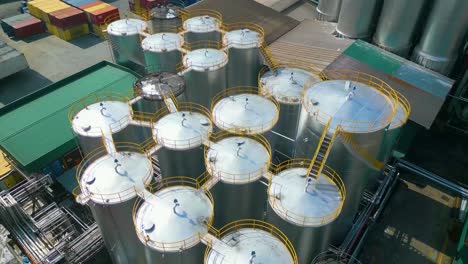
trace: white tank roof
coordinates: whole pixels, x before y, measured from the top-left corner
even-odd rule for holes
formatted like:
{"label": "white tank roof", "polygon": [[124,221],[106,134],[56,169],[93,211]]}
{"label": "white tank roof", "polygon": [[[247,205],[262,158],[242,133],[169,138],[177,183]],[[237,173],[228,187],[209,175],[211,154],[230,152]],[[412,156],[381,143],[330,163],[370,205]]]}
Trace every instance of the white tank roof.
{"label": "white tank roof", "polygon": [[301,69],[295,68],[285,67],[281,67],[273,71],[269,71],[262,75],[260,80],[261,92],[275,97],[280,103],[291,104],[301,104],[302,93],[304,86],[311,79],[313,83],[321,81],[318,77],[307,71]]}
{"label": "white tank roof", "polygon": [[302,226],[313,227],[326,225],[336,219],[337,215],[329,216],[338,210],[343,202],[343,198],[337,185],[325,174],[321,174],[316,183],[314,179],[307,187],[307,192],[305,192],[306,188],[306,182],[307,168],[291,168],[281,172],[277,175],[272,177],[272,181],[269,190],[268,199],[271,206],[278,216],[295,225]]}
{"label": "white tank roof", "polygon": [[131,117],[131,110],[128,104],[124,102],[114,101],[102,101],[89,105],[78,112],[72,119],[72,127],[75,133],[83,136],[94,137],[101,137],[103,133],[107,134],[108,132],[115,133],[119,132],[129,124]]}
{"label": "white tank roof", "polygon": [[202,145],[208,138],[212,130],[212,126],[210,120],[205,116],[199,113],[184,111],[171,113],[163,117],[154,124],[154,129],[153,133],[155,136],[158,143],[167,148],[179,150],[190,149]]}
{"label": "white tank roof", "polygon": [[116,152],[99,158],[86,167],[80,176],[80,186],[83,195],[88,197],[96,203],[105,204],[117,204],[131,199],[136,197],[135,187],[139,189],[143,188],[151,182],[153,173],[152,164],[150,159],[148,159],[147,155],[134,152]]}
{"label": "white tank roof", "polygon": [[236,48],[251,48],[260,47],[262,44],[262,38],[261,34],[255,31],[248,29],[240,29],[236,30],[230,31],[224,34],[223,42],[224,46]]}
{"label": "white tank roof", "polygon": [[294,262],[293,258],[287,248],[282,242],[282,241],[263,230],[250,228],[243,228],[229,233],[220,239],[229,246],[218,247],[214,245],[207,255],[205,263],[208,264],[254,263],[281,264],[293,264]]}
{"label": "white tank roof", "polygon": [[210,145],[210,146],[206,152],[206,168],[211,175],[221,177],[221,181],[233,184],[242,184],[255,181],[262,177],[263,174],[268,172],[270,160],[270,155],[267,149],[259,142],[251,138],[238,136],[225,138]]}
{"label": "white tank roof", "polygon": [[171,91],[176,97],[183,93],[185,89],[185,83],[184,78],[176,74],[167,72],[157,72],[145,76],[141,78],[136,81],[134,86],[145,99],[152,100],[163,100],[163,94],[169,97],[169,91]]}
{"label": "white tank roof", "polygon": [[146,22],[142,20],[137,19],[125,18],[127,19],[123,19],[115,21],[111,23],[107,26],[107,33],[112,35],[119,36],[134,35],[138,34],[143,31],[146,30],[147,26]]}
{"label": "white tank roof", "polygon": [[143,50],[147,51],[156,52],[168,52],[180,49],[184,42],[183,38],[179,34],[173,33],[158,33],[149,36],[143,39],[141,46],[142,46]]}
{"label": "white tank roof", "polygon": [[271,100],[259,95],[245,93],[247,94],[241,94],[229,96],[218,101],[213,108],[212,113],[213,120],[217,127],[221,129],[236,133],[241,132],[248,134],[259,134],[270,130],[277,123],[279,112],[277,106]]}
{"label": "white tank roof", "polygon": [[156,196],[165,201],[165,203],[154,203],[144,202],[138,209],[135,216],[135,222],[138,235],[141,241],[156,250],[164,252],[178,252],[192,247],[200,242],[198,234],[207,234],[207,224],[213,213],[213,205],[208,197],[203,192],[187,186],[173,186],[161,190],[155,193]]}
{"label": "white tank roof", "polygon": [[389,124],[394,115],[393,103],[389,98],[379,91],[364,84],[350,81],[340,80],[332,80],[317,83],[306,90],[304,101],[307,105],[306,109],[309,109],[313,115],[318,112],[319,121],[325,123],[332,117],[330,128],[332,132],[340,123],[344,131],[356,133],[365,133],[380,130]]}
{"label": "white tank roof", "polygon": [[184,56],[183,61],[184,66],[193,70],[198,71],[213,71],[221,68],[225,66],[228,62],[228,58],[227,54],[223,51],[209,48],[205,49],[200,49],[194,50],[189,52]]}
{"label": "white tank roof", "polygon": [[216,18],[206,15],[202,15],[204,16],[196,16],[188,19],[184,21],[183,26],[184,30],[191,32],[200,33],[210,32],[218,30],[220,27],[220,21]]}

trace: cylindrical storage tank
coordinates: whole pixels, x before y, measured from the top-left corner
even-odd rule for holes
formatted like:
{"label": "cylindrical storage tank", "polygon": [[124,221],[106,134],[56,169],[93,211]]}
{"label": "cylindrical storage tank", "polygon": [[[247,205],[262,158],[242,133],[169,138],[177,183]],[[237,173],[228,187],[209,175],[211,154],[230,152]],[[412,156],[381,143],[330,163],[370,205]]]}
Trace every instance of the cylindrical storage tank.
{"label": "cylindrical storage tank", "polygon": [[246,134],[251,135],[258,134],[262,134],[272,129],[278,121],[280,109],[279,103],[273,97],[265,97],[258,94],[257,87],[233,87],[225,90],[213,97],[212,108],[212,119],[215,125],[220,129],[236,134]]}
{"label": "cylindrical storage tank", "polygon": [[422,18],[422,14],[428,1],[424,0],[415,0],[411,1],[403,0],[384,0],[382,11],[380,15],[375,33],[373,37],[373,41],[377,46],[403,57],[407,56],[413,44],[414,37]]}
{"label": "cylindrical storage tank", "polygon": [[233,221],[241,219],[263,219],[266,206],[266,187],[259,181],[262,177],[267,175],[270,164],[271,156],[270,147],[268,142],[263,136],[259,135],[249,136],[250,135],[236,136],[222,131],[212,135],[209,147],[206,147],[205,154],[205,164],[208,174],[219,181],[216,185],[212,187],[211,191],[217,204],[222,205],[216,207],[214,225],[217,229]]}
{"label": "cylindrical storage tank", "polygon": [[185,5],[183,1],[179,0],[171,0],[169,1],[165,1],[152,9],[151,9],[149,14],[151,18],[148,22],[148,26],[151,33],[153,34],[161,32],[166,32],[169,30],[171,31],[180,27],[182,22],[180,16],[183,9]]}
{"label": "cylindrical storage tank", "polygon": [[185,83],[184,78],[174,73],[164,72],[156,72],[143,77],[135,81],[134,86],[134,96],[142,98],[133,104],[133,109],[137,111],[148,113],[153,113],[167,107],[164,101],[164,97],[170,97],[172,93],[178,102],[185,101]]}
{"label": "cylindrical storage tank", "polygon": [[395,114],[390,124],[386,130],[384,137],[383,146],[379,156],[377,159],[384,162],[388,160],[391,156],[393,150],[399,139],[401,131],[408,119],[411,111],[411,106],[407,99],[401,94],[397,92],[398,98]]}
{"label": "cylindrical storage tank", "polygon": [[97,149],[84,158],[77,169],[77,179],[81,193],[77,199],[79,203],[88,205],[100,229],[106,247],[114,263],[145,263],[145,247],[140,242],[134,230],[132,218],[132,209],[137,197],[136,189],[143,189],[151,183],[153,176],[151,158],[136,144],[120,143],[116,145],[117,152],[109,153],[102,147]]}
{"label": "cylindrical storage tank", "polygon": [[321,81],[310,66],[294,64],[282,65],[272,71],[267,68],[263,68],[259,75],[259,88],[260,94],[273,97],[280,103],[280,109],[279,118],[277,123],[268,136],[274,155],[274,161],[277,158],[293,157],[295,149],[295,138],[297,134],[297,130],[302,100],[302,92],[305,85],[309,85]]}
{"label": "cylindrical storage tank", "polygon": [[141,42],[141,33],[147,30],[146,22],[142,20],[126,18],[112,22],[107,27],[107,33],[113,54],[116,63],[125,66],[133,68],[135,64],[140,65],[144,65],[145,63],[142,49],[140,44]]}
{"label": "cylindrical storage tank", "polygon": [[249,263],[287,264],[298,264],[297,256],[294,248],[283,232],[276,227],[266,222],[246,219],[230,223],[219,230],[217,235],[219,240],[214,241],[210,243],[205,256],[205,264]]}
{"label": "cylindrical storage tank", "polygon": [[327,249],[331,241],[331,232],[330,223],[334,221],[340,214],[345,200],[346,194],[344,184],[338,174],[326,165],[317,180],[308,175],[310,160],[302,159],[295,160],[289,160],[279,164],[270,181],[268,189],[268,200],[267,221],[280,228],[286,235],[292,243],[297,252],[299,263],[310,263],[317,254]]}
{"label": "cylindrical storage tank", "polygon": [[[185,68],[182,72],[187,84],[187,100],[204,106],[205,107],[209,108],[211,103],[211,98],[226,88],[227,82],[227,73],[226,66],[228,62],[228,55],[224,51],[212,48],[204,48],[200,49],[196,49],[187,53],[183,59],[183,64]],[[219,44],[216,48],[222,48]]]}
{"label": "cylindrical storage tank", "polygon": [[208,228],[211,224],[213,219],[213,210],[214,204],[212,196],[206,189],[202,188],[195,179],[183,176],[166,178],[159,181],[152,186],[151,192],[136,201],[133,212],[133,217],[137,235],[141,242],[140,244],[146,246],[146,263],[173,263],[196,264],[202,263],[206,246],[201,243],[201,238],[208,233]]}
{"label": "cylindrical storage tank", "polygon": [[347,197],[344,209],[338,219],[333,224],[333,243],[338,243],[343,239],[351,225],[358,208],[364,189],[376,182],[381,166],[377,159],[382,149],[386,129],[395,115],[396,107],[396,94],[390,86],[381,80],[365,73],[342,70],[324,71],[320,74],[321,78],[328,81],[319,82],[305,89],[296,140],[297,144],[296,157],[309,159],[313,158],[322,134],[327,127],[327,134],[337,133],[329,153],[326,164],[334,169],[341,177],[345,185],[348,194],[352,194]]}
{"label": "cylindrical storage tank", "polygon": [[222,34],[221,30],[222,22],[222,17],[220,13],[213,10],[208,10],[201,9],[197,10],[192,10],[184,12],[182,16],[182,24],[184,32],[184,38],[187,43],[192,43],[200,41],[222,41]]}
{"label": "cylindrical storage tank", "polygon": [[339,20],[338,19],[340,12],[342,1],[343,0],[320,0],[316,10],[318,14],[317,19],[321,21],[335,22]]}
{"label": "cylindrical storage tank", "polygon": [[381,0],[342,0],[342,3],[339,15],[339,17],[336,29],[337,33],[342,36],[347,38],[358,39],[366,39],[370,38],[373,31],[375,25],[375,21],[378,15]]}
{"label": "cylindrical storage tank", "polygon": [[176,33],[165,32],[167,33],[158,33],[147,37],[143,40],[141,44],[144,54],[146,69],[148,73],[164,71],[174,73],[178,73],[178,68],[182,62],[182,58],[181,47],[183,44],[183,37]]}
{"label": "cylindrical storage tank", "polygon": [[128,102],[129,98],[116,94],[97,93],[84,98],[79,101],[72,106],[69,112],[69,118],[73,131],[77,137],[78,143],[84,155],[88,154],[98,147],[103,146],[103,141],[128,142],[132,142],[139,143],[143,140],[142,136],[143,132],[142,128],[131,124],[132,116],[132,110]]}
{"label": "cylindrical storage tank", "polygon": [[153,125],[153,134],[156,141],[162,148],[157,151],[162,176],[165,177],[184,175],[195,179],[205,171],[204,160],[204,145],[207,141],[212,131],[212,125],[209,111],[202,106],[191,103],[182,102],[177,104],[177,112],[170,112],[166,109],[162,109],[155,114],[155,119]]}
{"label": "cylindrical storage tank", "polygon": [[263,59],[259,48],[260,48],[264,40],[264,33],[263,28],[255,24],[249,23],[238,23],[226,26],[227,34],[226,32],[223,38],[223,45],[229,49],[229,61],[227,67],[227,87],[244,86],[258,86],[258,74],[263,65]]}
{"label": "cylindrical storage tank", "polygon": [[448,1],[440,0],[436,0],[426,24],[421,38],[413,53],[412,58],[413,61],[425,67],[446,75],[452,71],[455,62],[462,53],[462,49],[468,28],[468,18],[467,14],[468,6],[468,1],[464,0],[454,0]]}

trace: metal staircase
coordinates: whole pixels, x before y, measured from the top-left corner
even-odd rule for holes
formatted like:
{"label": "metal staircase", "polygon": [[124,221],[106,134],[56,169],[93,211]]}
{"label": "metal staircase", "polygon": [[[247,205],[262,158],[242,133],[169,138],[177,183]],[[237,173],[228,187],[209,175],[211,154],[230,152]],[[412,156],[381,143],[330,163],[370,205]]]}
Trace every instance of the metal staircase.
{"label": "metal staircase", "polygon": [[260,48],[260,51],[263,57],[266,64],[269,68],[271,70],[275,69],[277,64],[273,58],[273,57],[269,48],[265,42],[264,42]]}
{"label": "metal staircase", "polygon": [[317,180],[322,171],[333,144],[334,140],[340,129],[338,125],[332,133],[329,130],[331,118],[327,123],[323,131],[317,147],[313,158],[311,163],[309,167],[308,175],[316,180]]}

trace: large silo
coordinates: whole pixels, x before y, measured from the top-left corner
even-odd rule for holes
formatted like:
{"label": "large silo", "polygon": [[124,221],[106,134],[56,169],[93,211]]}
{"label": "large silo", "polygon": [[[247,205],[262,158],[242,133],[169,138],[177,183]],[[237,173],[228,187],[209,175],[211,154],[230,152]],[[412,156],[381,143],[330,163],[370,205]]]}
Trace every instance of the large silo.
{"label": "large silo", "polygon": [[150,10],[149,14],[150,20],[148,21],[148,25],[149,29],[152,34],[163,32],[167,32],[168,29],[172,30],[180,27],[182,22],[181,21],[181,13],[184,7],[184,2],[180,0],[173,0],[167,1],[165,0]]}
{"label": "large silo", "polygon": [[318,14],[317,19],[323,21],[334,22],[338,21],[338,19],[340,12],[341,8],[342,0],[321,0],[318,5],[316,9]]}
{"label": "large silo", "polygon": [[397,95],[393,89],[384,82],[370,75],[358,72],[342,70],[323,71],[320,78],[328,80],[313,85],[305,89],[299,123],[297,140],[296,157],[309,159],[314,157],[324,134],[328,135],[332,134],[336,136],[333,142],[328,143],[330,150],[326,164],[333,168],[342,178],[348,194],[352,194],[347,197],[343,211],[337,220],[333,224],[333,243],[340,242],[350,227],[359,205],[364,189],[375,182],[381,168],[381,164],[377,159],[381,151],[386,129],[395,115]]}
{"label": "large silo", "polygon": [[212,131],[212,125],[209,111],[202,106],[191,103],[181,102],[177,104],[177,112],[171,112],[167,109],[162,109],[155,114],[154,123],[152,124],[153,130],[153,134],[157,143],[163,147],[157,151],[157,155],[159,160],[162,177],[177,176],[182,175],[195,178],[202,174],[205,170],[204,163],[204,145],[207,141]]}
{"label": "large silo", "polygon": [[[194,49],[186,54],[183,59],[183,65],[185,69],[181,72],[186,80],[187,86],[187,90],[186,92],[188,101],[197,103],[209,108],[211,102],[211,98],[221,91],[225,89],[227,85],[227,71],[226,66],[228,62],[228,56],[225,51],[219,50],[222,44],[218,43],[203,43],[205,42],[190,46]],[[205,48],[207,44],[208,48]]]}
{"label": "large silo", "polygon": [[333,231],[330,225],[340,214],[345,200],[346,194],[344,185],[338,174],[329,167],[325,166],[320,175],[316,178],[307,175],[308,173],[311,160],[301,159],[295,159],[286,161],[278,165],[271,178],[268,189],[268,200],[267,221],[279,227],[286,235],[292,243],[298,255],[299,263],[310,263],[316,255],[328,248],[331,241],[331,234]]}
{"label": "large silo", "polygon": [[182,54],[180,50],[184,42],[182,36],[176,33],[164,32],[166,33],[159,33],[145,37],[141,43],[141,46],[143,50],[147,73],[163,71],[174,73],[177,73],[177,68],[181,65],[182,59]]}
{"label": "large silo", "polygon": [[370,38],[374,28],[381,4],[380,5],[381,0],[342,0],[342,2],[337,25],[336,28],[337,33],[342,36],[347,38],[358,39],[366,39]]}
{"label": "large silo", "polygon": [[294,64],[282,65],[272,71],[265,67],[259,74],[259,88],[260,94],[274,97],[280,104],[280,110],[279,118],[277,123],[268,136],[274,155],[274,159],[279,158],[293,157],[295,149],[295,139],[297,132],[298,123],[302,100],[302,92],[305,84],[309,85],[321,81],[314,70],[308,65],[303,65],[296,63]]}
{"label": "large silo", "polygon": [[208,174],[219,181],[216,185],[212,187],[211,191],[215,200],[218,205],[215,209],[215,215],[214,226],[218,228],[223,226],[233,221],[241,219],[263,219],[264,214],[266,207],[266,187],[259,181],[262,177],[267,175],[270,164],[271,156],[270,147],[268,142],[262,135],[248,136],[249,135],[237,136],[222,131],[212,135],[210,144],[205,151],[205,164]]}
{"label": "large silo", "polygon": [[217,239],[213,241],[209,241],[207,251],[205,255],[205,264],[251,263],[286,264],[298,264],[297,256],[294,248],[291,243],[281,230],[274,226],[266,222],[244,219],[245,220],[236,221],[229,224],[220,229],[217,233]]}
{"label": "large silo", "polygon": [[222,17],[220,13],[216,11],[212,10],[199,9],[195,10],[186,11],[182,13],[182,25],[184,33],[184,38],[187,43],[191,43],[201,41],[222,41],[222,33],[221,29],[222,23]]}
{"label": "large silo", "polygon": [[403,57],[407,56],[413,44],[415,35],[422,19],[422,14],[428,1],[424,0],[414,0],[410,1],[404,0],[384,0],[382,10],[375,33],[373,37],[373,41],[377,46]]}
{"label": "large silo", "polygon": [[255,24],[249,23],[238,23],[236,24],[231,24],[226,26],[226,32],[223,38],[223,45],[229,49],[229,61],[227,67],[227,87],[244,86],[258,86],[258,74],[263,65],[263,58],[261,54],[260,49],[264,41],[264,33],[263,28]]}
{"label": "large silo", "polygon": [[97,93],[84,98],[79,101],[72,106],[69,112],[69,118],[73,130],[77,137],[78,143],[84,155],[88,154],[98,147],[103,145],[105,141],[128,142],[140,142],[141,138],[141,128],[131,124],[132,116],[132,110],[128,102],[128,98],[117,94]]}
{"label": "large silo", "polygon": [[403,127],[406,123],[409,117],[411,110],[410,104],[406,98],[401,94],[397,92],[398,98],[395,114],[390,124],[385,132],[382,150],[376,159],[384,162],[390,158],[393,150],[399,139],[401,131]]}
{"label": "large silo", "polygon": [[456,61],[463,52],[463,48],[464,42],[468,28],[468,18],[467,14],[468,6],[468,1],[464,0],[454,0],[448,1],[440,0],[436,0],[425,26],[421,38],[412,55],[412,60],[417,63],[423,66],[446,75],[451,72]]}
{"label": "large silo", "polygon": [[226,89],[213,97],[212,108],[212,118],[215,125],[220,129],[236,134],[247,134],[251,135],[258,134],[262,134],[270,130],[274,127],[278,120],[280,109],[279,103],[273,97],[265,97],[258,94],[257,87],[245,87],[237,87]]}
{"label": "large silo", "polygon": [[144,65],[144,58],[142,49],[140,44],[141,33],[147,30],[147,25],[145,21],[137,19],[126,18],[112,22],[107,27],[107,33],[109,42],[111,46],[114,58],[116,63],[133,68],[137,65]]}
{"label": "large silo", "polygon": [[167,107],[163,99],[169,97],[172,93],[178,102],[185,101],[185,82],[183,78],[176,74],[168,72],[156,72],[145,76],[135,81],[134,86],[134,97],[142,96],[140,100],[136,101],[133,105],[134,110],[146,113],[154,113],[159,110]]}
{"label": "large silo", "polygon": [[76,199],[79,203],[88,205],[100,229],[105,244],[114,263],[145,263],[145,247],[140,242],[134,231],[132,217],[132,210],[137,194],[135,189],[144,188],[152,182],[153,174],[151,159],[137,144],[119,143],[116,147],[117,152],[109,153],[102,147],[97,149],[85,157],[77,169],[77,180],[81,193]]}
{"label": "large silo", "polygon": [[200,242],[202,237],[206,235],[213,219],[213,209],[214,203],[211,195],[208,190],[203,189],[195,179],[187,177],[180,176],[166,178],[159,181],[153,185],[150,192],[145,192],[141,199],[138,199],[134,207],[133,216],[136,232],[142,244],[146,245],[146,263],[173,263],[196,264],[202,263],[206,246]]}

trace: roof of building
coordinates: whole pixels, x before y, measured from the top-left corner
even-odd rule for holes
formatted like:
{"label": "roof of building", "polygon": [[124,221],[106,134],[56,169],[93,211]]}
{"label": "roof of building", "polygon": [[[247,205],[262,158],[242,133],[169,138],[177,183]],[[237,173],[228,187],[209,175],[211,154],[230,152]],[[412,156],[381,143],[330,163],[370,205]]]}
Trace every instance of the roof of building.
{"label": "roof of building", "polygon": [[32,171],[36,170],[60,157],[76,147],[75,141],[68,118],[68,112],[71,105],[88,94],[104,91],[119,92],[130,92],[137,74],[117,65],[104,61],[97,64],[20,99],[0,109],[0,148],[11,158],[26,169]]}

